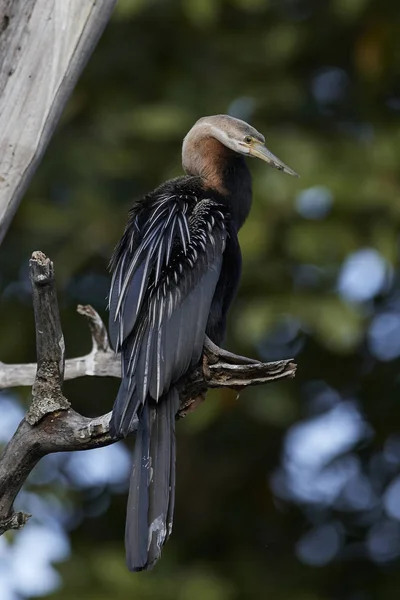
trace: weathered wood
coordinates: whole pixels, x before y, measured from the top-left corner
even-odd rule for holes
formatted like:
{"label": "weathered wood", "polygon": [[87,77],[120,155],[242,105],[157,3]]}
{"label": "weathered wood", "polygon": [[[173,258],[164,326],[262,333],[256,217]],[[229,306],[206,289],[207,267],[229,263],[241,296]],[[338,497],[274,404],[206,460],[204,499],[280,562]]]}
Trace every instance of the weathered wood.
{"label": "weathered wood", "polygon": [[37,372],[32,389],[32,401],[25,418],[31,425],[35,424],[47,414],[60,410],[66,410],[71,406],[62,393],[62,386],[64,378],[65,346],[61,325],[56,294],[53,263],[41,252],[37,251],[33,253],[30,263],[30,276],[32,287],[36,334]]}
{"label": "weathered wood", "polygon": [[[120,377],[121,371],[120,357],[111,348],[109,344],[106,328],[97,312],[89,305],[84,306],[78,305],[77,312],[87,318],[92,337],[92,348],[90,353],[80,357],[65,360],[64,380],[70,380],[85,376],[112,377]],[[13,364],[8,364],[0,361],[0,389],[4,389],[22,386],[32,386],[34,382],[37,369],[37,363]]]}
{"label": "weathered wood", "polygon": [[37,425],[30,425],[24,418],[0,457],[0,535],[10,529],[20,529],[30,516],[21,512],[13,513],[13,504],[16,496],[32,470],[43,456],[53,452],[91,449],[109,444],[114,441],[109,434],[109,421],[112,413],[92,419],[83,416],[70,409],[45,416]]}
{"label": "weathered wood", "polygon": [[29,182],[41,159],[67,101],[82,71],[109,19],[117,0],[0,0],[0,244],[4,236]]}

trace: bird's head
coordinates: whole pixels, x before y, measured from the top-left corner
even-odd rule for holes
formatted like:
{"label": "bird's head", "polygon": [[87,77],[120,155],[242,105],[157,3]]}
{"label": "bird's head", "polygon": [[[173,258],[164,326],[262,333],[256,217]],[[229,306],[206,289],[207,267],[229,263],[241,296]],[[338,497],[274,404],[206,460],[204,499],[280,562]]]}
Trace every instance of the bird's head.
{"label": "bird's head", "polygon": [[269,164],[269,165],[290,175],[298,177],[298,174],[290,168],[271,152],[266,148],[264,136],[251,126],[242,120],[226,115],[215,115],[211,116],[203,117],[196,122],[185,138],[183,145],[183,156],[185,156],[185,146],[195,144],[195,139],[205,138],[207,136],[214,138],[228,148],[239,154],[246,156],[259,158]]}

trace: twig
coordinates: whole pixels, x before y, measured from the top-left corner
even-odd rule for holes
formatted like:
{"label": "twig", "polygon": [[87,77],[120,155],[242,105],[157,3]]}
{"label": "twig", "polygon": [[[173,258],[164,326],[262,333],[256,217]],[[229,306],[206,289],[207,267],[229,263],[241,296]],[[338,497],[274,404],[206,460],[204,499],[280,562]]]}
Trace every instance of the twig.
{"label": "twig", "polygon": [[[105,326],[97,312],[89,305],[84,306],[78,305],[77,312],[87,318],[92,335],[92,349],[90,353],[80,357],[65,360],[65,367],[64,380],[70,380],[85,376],[112,377],[120,377],[120,357],[114,353],[109,344]],[[26,386],[32,386],[34,382],[37,367],[37,363],[13,364],[7,364],[0,361],[0,389],[8,389],[13,387]]]}
{"label": "twig", "polygon": [[[11,528],[21,528],[28,519],[29,515],[13,512],[13,504],[16,496],[33,468],[42,457],[53,452],[93,449],[118,441],[109,435],[110,413],[94,418],[87,418],[74,411],[62,393],[64,354],[64,345],[55,290],[54,270],[51,262],[42,252],[34,252],[30,264],[37,342],[37,373],[34,381],[31,407],[0,457],[0,535]],[[269,363],[261,363],[232,354],[218,347],[207,338],[201,364],[177,382],[181,400],[180,416],[184,416],[195,408],[204,398],[208,388],[226,387],[239,389],[295,376],[296,366],[291,359]],[[107,375],[119,377],[120,362],[109,346],[106,329],[98,314],[89,306],[78,306],[78,312],[87,317],[92,336],[92,352],[83,357],[66,361],[65,379],[85,375]],[[5,365],[0,362],[0,381],[10,380],[13,385],[29,385],[35,365]],[[8,375],[4,376],[3,370],[8,371]]]}

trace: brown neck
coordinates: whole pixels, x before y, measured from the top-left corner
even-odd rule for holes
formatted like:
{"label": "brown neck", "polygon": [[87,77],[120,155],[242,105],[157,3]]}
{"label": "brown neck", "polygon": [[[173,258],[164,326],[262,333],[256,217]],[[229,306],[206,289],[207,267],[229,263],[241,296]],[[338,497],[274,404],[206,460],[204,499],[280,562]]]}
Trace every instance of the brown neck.
{"label": "brown neck", "polygon": [[205,188],[210,188],[223,196],[229,207],[233,223],[237,230],[242,226],[250,210],[252,195],[251,176],[243,156],[228,148],[211,135],[206,126],[198,126],[185,137],[182,150],[182,162],[185,172],[189,175],[200,177]]}
{"label": "brown neck", "polygon": [[235,153],[225,146],[212,136],[202,136],[187,141],[183,158],[183,166],[187,174],[201,177],[206,187],[216,190],[220,194],[225,195],[228,193],[224,180],[224,175],[227,166],[231,160],[235,158]]}

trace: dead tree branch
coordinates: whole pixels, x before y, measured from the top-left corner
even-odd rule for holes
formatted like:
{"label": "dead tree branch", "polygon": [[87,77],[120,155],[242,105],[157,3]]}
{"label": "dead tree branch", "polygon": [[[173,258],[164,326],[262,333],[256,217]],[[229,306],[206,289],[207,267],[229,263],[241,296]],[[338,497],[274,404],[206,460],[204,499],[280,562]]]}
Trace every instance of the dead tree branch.
{"label": "dead tree branch", "polygon": [[[116,441],[109,434],[110,413],[94,418],[85,417],[73,410],[62,392],[64,369],[64,343],[56,296],[53,264],[42,252],[34,252],[30,264],[30,271],[33,295],[37,345],[37,365],[5,365],[0,362],[0,380],[3,386],[7,381],[9,386],[29,385],[33,382],[31,406],[0,458],[0,535],[9,529],[21,529],[30,515],[13,512],[13,504],[16,496],[33,468],[42,457],[53,452],[83,450],[107,445]],[[232,354],[206,340],[202,363],[177,383],[181,399],[180,417],[188,413],[203,399],[208,388],[227,387],[240,390],[246,387],[293,377],[297,368],[291,359],[267,363],[262,363]],[[78,312],[87,317],[91,331],[93,347],[91,353],[83,357],[66,361],[66,378],[94,375],[120,377],[119,360],[110,348],[105,327],[97,313],[89,306],[78,306]],[[31,376],[36,368],[36,377]]]}
{"label": "dead tree branch", "polygon": [[33,174],[39,163],[74,87],[104,28],[108,22],[117,0],[0,0],[0,244]]}
{"label": "dead tree branch", "polygon": [[30,276],[32,287],[36,334],[36,351],[38,360],[36,376],[32,389],[32,401],[25,418],[30,425],[36,425],[46,414],[50,414],[60,410],[67,410],[70,406],[68,401],[63,395],[61,389],[64,377],[65,345],[60,320],[54,280],[54,271],[52,262],[41,252],[35,252],[30,262]]}
{"label": "dead tree branch", "polygon": [[[77,312],[87,318],[92,337],[92,348],[91,352],[81,357],[65,360],[65,365],[64,380],[70,380],[85,376],[116,377],[120,377],[120,359],[114,352],[109,345],[107,332],[105,326],[97,312],[89,305],[86,306],[78,305]],[[37,368],[37,363],[13,364],[7,364],[0,361],[0,390],[21,386],[32,386],[34,382]]]}

